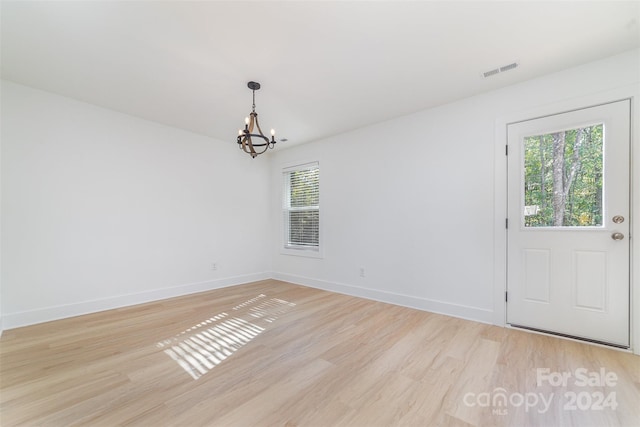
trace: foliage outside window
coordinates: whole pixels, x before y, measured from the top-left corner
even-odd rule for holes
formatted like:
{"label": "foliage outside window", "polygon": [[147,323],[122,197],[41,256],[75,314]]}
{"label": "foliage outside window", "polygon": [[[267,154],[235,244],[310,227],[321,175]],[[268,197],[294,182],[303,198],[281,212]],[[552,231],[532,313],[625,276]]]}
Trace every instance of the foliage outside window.
{"label": "foliage outside window", "polygon": [[591,126],[524,138],[524,164],[525,168],[524,191],[524,222],[526,227],[563,226],[602,226],[603,219],[603,124]]}
{"label": "foliage outside window", "polygon": [[308,250],[318,252],[320,244],[320,228],[319,167],[318,162],[289,168],[284,170],[283,175],[284,186],[283,197],[284,239],[284,248],[291,249]]}

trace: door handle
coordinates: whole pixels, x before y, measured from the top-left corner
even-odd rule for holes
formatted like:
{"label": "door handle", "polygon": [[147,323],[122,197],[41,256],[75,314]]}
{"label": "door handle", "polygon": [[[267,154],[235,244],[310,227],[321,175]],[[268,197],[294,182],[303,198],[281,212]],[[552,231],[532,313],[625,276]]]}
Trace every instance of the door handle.
{"label": "door handle", "polygon": [[618,241],[624,239],[624,235],[622,233],[618,232],[614,232],[611,236],[612,239]]}

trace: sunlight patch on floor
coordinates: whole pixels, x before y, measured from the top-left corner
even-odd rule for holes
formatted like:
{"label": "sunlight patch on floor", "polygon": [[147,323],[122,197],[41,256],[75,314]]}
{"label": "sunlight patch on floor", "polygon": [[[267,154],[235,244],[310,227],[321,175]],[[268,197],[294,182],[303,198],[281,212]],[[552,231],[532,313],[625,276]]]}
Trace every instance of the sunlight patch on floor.
{"label": "sunlight patch on floor", "polygon": [[158,342],[157,347],[161,349],[196,380],[208,372],[267,329],[280,316],[293,308],[297,304],[276,298],[268,298],[263,293],[232,308],[233,315],[224,312],[203,321],[183,331],[171,338]]}

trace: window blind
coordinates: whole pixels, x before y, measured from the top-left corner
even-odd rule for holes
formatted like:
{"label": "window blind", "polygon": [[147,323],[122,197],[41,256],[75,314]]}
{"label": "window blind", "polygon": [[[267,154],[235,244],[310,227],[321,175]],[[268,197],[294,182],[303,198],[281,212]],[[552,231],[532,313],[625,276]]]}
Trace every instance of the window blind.
{"label": "window blind", "polygon": [[286,248],[295,249],[301,249],[318,250],[320,243],[320,222],[319,167],[318,163],[312,163],[289,168],[284,170],[283,213],[285,238],[284,242]]}

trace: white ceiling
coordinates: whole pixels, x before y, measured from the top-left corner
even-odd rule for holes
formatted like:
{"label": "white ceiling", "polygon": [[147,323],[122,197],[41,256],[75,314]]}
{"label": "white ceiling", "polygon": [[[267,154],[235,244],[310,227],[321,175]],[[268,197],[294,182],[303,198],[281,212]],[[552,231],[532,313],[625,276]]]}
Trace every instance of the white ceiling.
{"label": "white ceiling", "polygon": [[[632,49],[640,46],[640,2],[526,1],[499,2],[409,1],[227,1],[45,1],[1,1],[1,73],[5,79],[234,143],[237,132],[251,108],[251,92],[245,85],[251,79],[263,84],[256,94],[256,107],[264,131],[275,127],[278,138],[290,139],[277,147],[306,142],[474,95]],[[481,72],[515,61],[521,65],[514,70],[484,80]]]}

